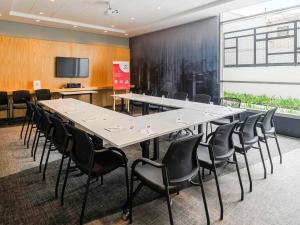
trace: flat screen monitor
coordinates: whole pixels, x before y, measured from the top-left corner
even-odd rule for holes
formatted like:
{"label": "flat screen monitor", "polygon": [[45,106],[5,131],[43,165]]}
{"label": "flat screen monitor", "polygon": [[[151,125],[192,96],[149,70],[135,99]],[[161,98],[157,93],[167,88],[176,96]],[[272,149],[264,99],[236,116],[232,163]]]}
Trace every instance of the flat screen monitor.
{"label": "flat screen monitor", "polygon": [[56,57],[56,77],[65,77],[69,78],[78,77],[76,78],[84,77],[88,77],[89,75],[89,59],[87,58],[81,58],[63,57]]}

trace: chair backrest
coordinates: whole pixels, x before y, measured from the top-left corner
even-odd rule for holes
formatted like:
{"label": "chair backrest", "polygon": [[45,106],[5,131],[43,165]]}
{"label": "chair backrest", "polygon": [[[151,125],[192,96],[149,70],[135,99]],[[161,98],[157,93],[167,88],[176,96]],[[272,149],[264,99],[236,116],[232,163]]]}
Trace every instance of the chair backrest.
{"label": "chair backrest", "polygon": [[36,90],[35,93],[36,98],[38,101],[43,100],[50,100],[51,98],[51,93],[49,89],[38,89],[40,90]]}
{"label": "chair backrest", "polygon": [[44,109],[39,106],[37,106],[36,105],[37,109],[41,115],[40,123],[39,124],[39,128],[42,132],[47,133],[45,132],[50,132],[50,130],[52,127],[52,121],[50,119],[50,114],[44,110]]}
{"label": "chair backrest", "polygon": [[51,121],[53,126],[52,141],[52,142],[58,150],[61,153],[65,152],[63,151],[67,148],[68,142],[67,144],[68,137],[72,136],[71,135],[63,121],[63,120],[56,115],[51,115],[50,118]]}
{"label": "chair backrest", "polygon": [[234,98],[222,97],[224,98],[220,98],[219,105],[226,106],[228,106],[236,108],[240,108],[241,104],[241,100],[240,99]]}
{"label": "chair backrest", "polygon": [[265,130],[267,131],[271,130],[274,126],[274,119],[273,121],[274,117],[275,113],[276,113],[277,107],[272,109],[271,109],[266,112],[264,116],[262,121],[261,121],[263,125]]}
{"label": "chair backrest", "polygon": [[8,105],[8,96],[7,92],[0,92],[0,105]]}
{"label": "chair backrest", "polygon": [[143,90],[143,92],[145,95],[152,96],[153,95],[153,91],[151,90]]}
{"label": "chair backrest", "polygon": [[36,124],[39,129],[40,127],[40,123],[42,116],[42,114],[41,114],[39,109],[37,108],[39,107],[33,104],[33,111],[34,109],[33,120],[35,124]]}
{"label": "chair backrest", "polygon": [[26,107],[26,116],[28,116],[28,118],[32,118],[32,117],[34,113],[34,104],[33,103],[26,100],[25,99]]}
{"label": "chair backrest", "polygon": [[71,150],[71,158],[74,162],[80,168],[85,168],[87,169],[89,165],[91,155],[94,149],[92,141],[89,137],[87,133],[84,131],[75,127],[71,126],[68,125],[68,128],[72,136],[72,140],[73,144]]}
{"label": "chair backrest", "polygon": [[13,91],[13,104],[20,104],[25,103],[26,99],[28,101],[30,101],[30,95],[29,91],[25,90],[19,90],[17,91]]}
{"label": "chair backrest", "polygon": [[223,159],[231,157],[234,152],[234,145],[232,137],[234,129],[235,129],[237,122],[233,122],[225,125],[222,125],[217,128],[209,142],[210,149],[212,150],[213,154],[214,155],[210,155],[211,159]]}
{"label": "chair backrest", "polygon": [[131,92],[137,94],[141,94],[141,92],[142,92],[140,88],[133,88],[132,87]]}
{"label": "chair backrest", "polygon": [[256,137],[257,137],[257,131],[256,127],[259,120],[262,115],[262,113],[258,113],[260,114],[256,114],[248,116],[246,118],[243,122],[243,123],[239,129],[243,136],[243,140],[240,141],[248,142],[252,140]]}
{"label": "chair backrest", "polygon": [[184,92],[176,92],[173,97],[174,99],[181,100],[186,100],[188,96],[188,93]]}
{"label": "chair backrest", "polygon": [[156,96],[159,97],[165,96],[167,99],[168,95],[168,91],[159,90],[161,91],[157,91]]}
{"label": "chair backrest", "polygon": [[197,156],[197,148],[202,138],[203,134],[198,134],[182,139],[172,142],[162,162],[166,165],[168,176],[170,183],[174,182],[175,180],[180,182],[180,180],[185,178],[194,173],[198,167]]}
{"label": "chair backrest", "polygon": [[210,95],[202,94],[196,94],[195,96],[194,94],[193,101],[194,101],[196,102],[209,104],[211,99],[211,96]]}

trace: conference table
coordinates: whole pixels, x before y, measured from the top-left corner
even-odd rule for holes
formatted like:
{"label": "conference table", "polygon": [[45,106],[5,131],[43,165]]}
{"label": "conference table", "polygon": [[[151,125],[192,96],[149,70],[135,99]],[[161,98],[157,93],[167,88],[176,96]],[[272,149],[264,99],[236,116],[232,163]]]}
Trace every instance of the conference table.
{"label": "conference table", "polygon": [[89,95],[89,101],[91,105],[92,103],[92,95],[98,93],[98,91],[92,90],[80,90],[76,91],[62,91],[58,93],[62,96],[63,99],[65,96],[69,96],[84,95]]}
{"label": "conference table", "polygon": [[138,95],[139,94],[126,94],[114,95],[114,97],[143,102],[147,104],[155,104],[163,106],[176,108],[177,109],[168,111],[145,115],[134,117],[130,115],[114,111],[109,109],[94,105],[71,98],[39,101],[39,104],[41,104],[90,133],[102,139],[109,145],[119,148],[123,148],[135,144],[140,143],[142,148],[142,156],[150,159],[149,146],[150,141],[154,140],[154,151],[153,160],[159,159],[159,137],[194,126],[204,124],[211,121],[241,113],[245,110],[221,106],[169,99],[163,99],[158,97]]}

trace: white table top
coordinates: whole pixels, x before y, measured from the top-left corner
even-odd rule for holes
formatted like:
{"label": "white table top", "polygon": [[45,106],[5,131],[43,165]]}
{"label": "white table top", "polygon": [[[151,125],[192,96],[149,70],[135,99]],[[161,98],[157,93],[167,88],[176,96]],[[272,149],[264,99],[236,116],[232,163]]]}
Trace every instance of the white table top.
{"label": "white table top", "polygon": [[244,109],[214,105],[195,102],[190,101],[186,101],[174,99],[157,97],[130,93],[126,93],[128,94],[118,94],[112,95],[113,97],[136,101],[143,102],[151,104],[165,106],[165,107],[182,108],[195,110],[205,112],[211,113],[219,115],[223,117],[230,116],[236,114],[238,114],[245,111]]}
{"label": "white table top", "polygon": [[[71,121],[95,135],[107,141],[112,145],[116,147],[121,148],[158,137],[196,125],[201,124],[224,117],[224,115],[197,110],[186,108],[142,116],[138,117],[134,117],[111,110],[87,103],[74,99],[58,99],[54,100],[39,101],[41,104],[51,109]],[[147,133],[146,125],[150,123],[151,124],[150,133]],[[181,116],[182,120],[178,121]],[[133,130],[129,128],[133,126]]]}
{"label": "white table top", "polygon": [[72,91],[68,92],[68,91],[59,92],[59,94],[64,95],[75,95],[88,94],[92,94],[97,93],[99,92],[94,90],[90,90],[84,91],[79,90],[77,91]]}

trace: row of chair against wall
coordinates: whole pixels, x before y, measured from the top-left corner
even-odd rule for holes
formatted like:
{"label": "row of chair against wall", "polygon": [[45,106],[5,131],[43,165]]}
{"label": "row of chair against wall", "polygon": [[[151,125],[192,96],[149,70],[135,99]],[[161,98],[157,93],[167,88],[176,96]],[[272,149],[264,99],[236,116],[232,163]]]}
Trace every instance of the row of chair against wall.
{"label": "row of chair against wall", "polygon": [[[35,102],[42,100],[47,100],[51,99],[51,93],[49,89],[38,89],[40,90],[35,90],[34,96],[33,94],[32,96],[28,90],[21,90],[13,91],[11,98],[10,97],[7,92],[3,91],[0,92],[0,111],[5,111],[7,112],[6,117],[9,118],[15,118],[15,110],[23,110],[27,109],[26,102],[26,101],[30,101]],[[11,114],[12,111],[12,116]]]}

